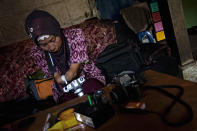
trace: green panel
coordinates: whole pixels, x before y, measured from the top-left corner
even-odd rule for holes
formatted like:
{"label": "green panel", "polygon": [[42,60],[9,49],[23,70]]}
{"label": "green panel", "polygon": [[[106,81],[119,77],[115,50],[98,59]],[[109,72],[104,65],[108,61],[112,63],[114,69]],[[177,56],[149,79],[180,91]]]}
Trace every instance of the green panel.
{"label": "green panel", "polygon": [[150,4],[151,8],[152,13],[153,12],[155,12],[159,11],[158,3],[156,2],[154,2]]}
{"label": "green panel", "polygon": [[187,28],[191,28],[193,26],[197,26],[197,0],[182,0],[183,8],[185,17],[186,23]]}

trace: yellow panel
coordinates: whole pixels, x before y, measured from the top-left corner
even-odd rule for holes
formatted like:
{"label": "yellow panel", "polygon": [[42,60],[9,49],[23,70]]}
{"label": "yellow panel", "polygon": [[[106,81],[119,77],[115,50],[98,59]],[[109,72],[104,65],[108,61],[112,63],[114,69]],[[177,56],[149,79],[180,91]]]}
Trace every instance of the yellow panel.
{"label": "yellow panel", "polygon": [[160,41],[165,39],[165,36],[164,31],[159,31],[161,32],[157,32],[156,35],[157,41]]}

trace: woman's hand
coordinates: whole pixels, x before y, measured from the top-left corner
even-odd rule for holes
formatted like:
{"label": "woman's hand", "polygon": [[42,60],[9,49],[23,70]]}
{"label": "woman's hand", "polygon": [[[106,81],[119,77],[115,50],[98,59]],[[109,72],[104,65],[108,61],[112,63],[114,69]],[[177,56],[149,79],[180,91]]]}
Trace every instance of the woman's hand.
{"label": "woman's hand", "polygon": [[65,76],[67,81],[71,81],[77,77],[78,75],[79,69],[80,71],[80,65],[82,64],[76,63],[75,64],[71,64],[70,69],[66,72]]}
{"label": "woman's hand", "polygon": [[[67,81],[71,81],[77,77],[80,67],[80,64],[78,63],[74,64],[71,64],[70,69],[66,72],[65,76]],[[61,74],[57,72],[55,72],[54,75],[54,77],[57,83],[61,84],[65,84],[65,83],[61,78]]]}
{"label": "woman's hand", "polygon": [[60,84],[64,84],[65,82],[61,79],[61,75],[57,72],[55,72],[54,75],[54,77],[57,83]]}

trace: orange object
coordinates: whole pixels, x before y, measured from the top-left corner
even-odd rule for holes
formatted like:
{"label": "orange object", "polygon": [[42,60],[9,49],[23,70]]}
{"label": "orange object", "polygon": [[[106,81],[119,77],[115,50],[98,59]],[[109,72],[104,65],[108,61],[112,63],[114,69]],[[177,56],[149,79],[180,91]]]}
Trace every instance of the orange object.
{"label": "orange object", "polygon": [[38,80],[34,80],[35,85],[37,90],[38,96],[39,94],[40,99],[45,99],[49,96],[52,96],[52,86],[54,82],[54,80],[50,78],[48,78],[46,79]]}
{"label": "orange object", "polygon": [[145,109],[146,106],[144,102],[130,102],[128,103],[126,103],[128,104],[124,106],[127,108],[134,109]]}

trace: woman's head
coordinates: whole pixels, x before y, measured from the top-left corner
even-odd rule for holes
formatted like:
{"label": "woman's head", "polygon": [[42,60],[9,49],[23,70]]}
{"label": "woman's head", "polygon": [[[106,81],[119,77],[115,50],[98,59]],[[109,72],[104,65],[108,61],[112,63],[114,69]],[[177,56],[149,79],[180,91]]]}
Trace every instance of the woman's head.
{"label": "woman's head", "polygon": [[58,51],[61,47],[62,43],[61,34],[61,30],[59,22],[51,15],[47,12],[39,10],[35,10],[28,15],[25,22],[25,28],[26,32],[35,43],[41,48],[46,51],[54,52]]}
{"label": "woman's head", "polygon": [[60,36],[48,35],[42,35],[38,37],[37,40],[38,41],[37,45],[42,49],[46,51],[52,52],[56,52],[60,50],[62,44],[62,40]]}

